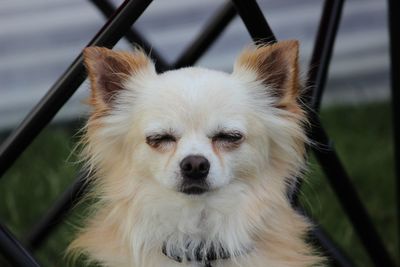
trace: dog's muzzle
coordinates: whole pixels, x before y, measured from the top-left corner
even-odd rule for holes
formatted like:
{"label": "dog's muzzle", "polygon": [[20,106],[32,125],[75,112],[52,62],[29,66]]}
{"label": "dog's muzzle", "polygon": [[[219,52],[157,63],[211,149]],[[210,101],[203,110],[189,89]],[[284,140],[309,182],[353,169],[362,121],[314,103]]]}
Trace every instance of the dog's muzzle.
{"label": "dog's muzzle", "polygon": [[201,194],[209,190],[209,187],[206,180],[210,169],[210,164],[208,160],[204,156],[198,155],[189,155],[182,160],[180,164],[180,170],[183,180],[180,187],[180,191],[187,194]]}

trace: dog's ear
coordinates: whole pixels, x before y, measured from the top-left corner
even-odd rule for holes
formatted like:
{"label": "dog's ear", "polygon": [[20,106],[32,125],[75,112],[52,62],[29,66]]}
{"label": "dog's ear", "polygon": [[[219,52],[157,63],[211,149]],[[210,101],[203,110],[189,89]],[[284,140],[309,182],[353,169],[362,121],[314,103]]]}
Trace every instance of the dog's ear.
{"label": "dog's ear", "polygon": [[142,72],[150,71],[155,73],[154,64],[139,48],[132,53],[116,51],[100,47],[88,47],[83,50],[84,63],[87,69],[89,78],[91,83],[91,96],[90,103],[95,106],[109,107],[117,94],[123,90],[124,90],[124,82],[132,76]]}
{"label": "dog's ear", "polygon": [[276,98],[275,106],[279,108],[285,109],[290,111],[297,112],[299,108],[297,101],[299,96],[299,73],[298,62],[299,46],[298,41],[292,40],[287,41],[282,41],[274,44],[266,45],[261,45],[249,48],[242,52],[236,61],[234,68],[234,74],[244,71],[246,72],[251,71],[255,80],[262,83],[270,95]]}

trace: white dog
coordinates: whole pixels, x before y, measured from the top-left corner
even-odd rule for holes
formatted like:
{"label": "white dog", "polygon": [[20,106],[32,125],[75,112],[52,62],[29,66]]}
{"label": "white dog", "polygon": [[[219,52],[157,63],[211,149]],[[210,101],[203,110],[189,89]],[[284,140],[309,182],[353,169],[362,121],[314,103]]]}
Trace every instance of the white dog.
{"label": "white dog", "polygon": [[102,266],[117,267],[169,267],[210,266],[279,267],[316,266],[322,261],[303,239],[310,226],[306,219],[293,210],[287,198],[286,189],[303,170],[306,135],[303,126],[305,117],[299,101],[298,56],[298,41],[284,41],[276,44],[248,48],[238,57],[232,74],[197,67],[180,69],[157,74],[151,60],[140,49],[132,53],[112,51],[104,48],[92,47],[84,49],[84,57],[92,88],[90,101],[93,111],[86,128],[84,156],[90,169],[94,171],[92,179],[94,193],[98,201],[85,226],[70,247],[71,251],[86,255],[88,259]]}

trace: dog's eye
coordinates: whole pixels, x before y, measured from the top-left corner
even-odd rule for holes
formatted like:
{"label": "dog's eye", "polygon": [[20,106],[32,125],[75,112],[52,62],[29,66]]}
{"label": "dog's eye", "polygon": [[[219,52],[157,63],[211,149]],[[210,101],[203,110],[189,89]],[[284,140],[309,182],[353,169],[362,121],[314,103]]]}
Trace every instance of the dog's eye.
{"label": "dog's eye", "polygon": [[151,135],[146,137],[146,143],[151,146],[155,148],[157,148],[162,145],[165,144],[176,142],[176,138],[173,135],[169,134],[157,134],[155,135]]}
{"label": "dog's eye", "polygon": [[239,132],[220,132],[218,133],[212,137],[212,141],[215,142],[219,142],[234,143],[238,143],[242,141],[243,139],[243,134]]}

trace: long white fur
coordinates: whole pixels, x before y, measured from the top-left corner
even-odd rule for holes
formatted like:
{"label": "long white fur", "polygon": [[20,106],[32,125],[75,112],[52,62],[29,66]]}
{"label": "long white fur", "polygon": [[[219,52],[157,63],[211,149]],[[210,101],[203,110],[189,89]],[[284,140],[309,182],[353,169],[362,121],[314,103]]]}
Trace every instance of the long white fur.
{"label": "long white fur", "polygon": [[[71,249],[82,251],[92,260],[106,266],[161,267],[193,267],[202,265],[188,262],[178,263],[161,254],[162,243],[167,242],[167,253],[173,254],[175,250],[185,250],[189,239],[191,243],[188,250],[195,248],[200,242],[207,240],[206,245],[221,244],[233,255],[241,251],[243,255],[213,262],[213,267],[243,266],[266,267],[310,266],[318,261],[301,239],[309,225],[306,220],[291,209],[286,196],[286,187],[304,166],[303,151],[299,151],[298,143],[307,141],[300,119],[287,111],[274,107],[275,99],[268,94],[268,88],[256,81],[254,72],[236,67],[232,74],[198,68],[186,68],[157,75],[152,65],[125,82],[125,89],[117,96],[115,107],[110,114],[99,119],[101,126],[88,136],[84,153],[89,166],[95,170],[94,191],[99,200],[94,213],[76,241],[71,244]],[[209,178],[212,191],[196,196],[186,195],[176,191],[180,181],[179,162],[190,154],[204,155],[211,163]],[[208,136],[220,128],[241,130],[245,135],[245,141],[236,149],[216,155]],[[145,134],[162,130],[173,130],[179,139],[175,147],[161,153],[145,144]],[[282,252],[282,256],[276,254],[270,247]],[[285,243],[294,244],[292,248],[286,248]]]}

